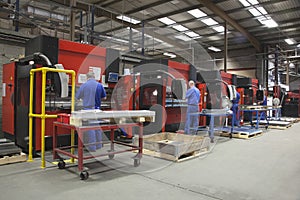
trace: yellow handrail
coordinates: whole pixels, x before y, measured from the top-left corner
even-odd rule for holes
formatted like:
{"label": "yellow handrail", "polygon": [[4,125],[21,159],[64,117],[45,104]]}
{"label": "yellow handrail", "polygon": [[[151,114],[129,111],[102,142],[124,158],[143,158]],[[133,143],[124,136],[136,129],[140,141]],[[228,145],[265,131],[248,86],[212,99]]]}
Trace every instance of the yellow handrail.
{"label": "yellow handrail", "polygon": [[[43,68],[31,69],[30,72],[30,89],[29,110],[29,115],[28,113],[29,119],[29,149],[28,162],[32,162],[33,160],[32,149],[33,151],[33,132],[32,134],[33,128],[33,117],[40,118],[41,118],[41,168],[45,168],[45,119],[48,118],[55,118],[58,116],[56,115],[49,115],[45,113],[45,108],[46,86],[46,73],[49,72],[61,72],[71,74],[72,78],[72,86],[71,107],[71,111],[74,111],[75,105],[75,72],[74,70],[70,70],[58,69],[46,67],[41,67]],[[42,72],[42,97],[41,112],[42,113],[38,114],[33,113],[33,95],[34,77],[34,73],[36,73],[37,72]],[[75,135],[73,130],[71,133],[71,146],[74,146],[75,140]],[[74,153],[74,148],[72,148],[70,153]],[[71,159],[71,162],[74,162],[74,159]]]}

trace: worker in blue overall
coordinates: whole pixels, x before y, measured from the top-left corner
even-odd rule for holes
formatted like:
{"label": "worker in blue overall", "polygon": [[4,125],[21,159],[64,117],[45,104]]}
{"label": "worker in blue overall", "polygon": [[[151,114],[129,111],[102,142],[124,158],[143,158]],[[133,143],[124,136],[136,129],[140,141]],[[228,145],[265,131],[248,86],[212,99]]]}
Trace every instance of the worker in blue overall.
{"label": "worker in blue overall", "polygon": [[187,105],[186,119],[185,128],[184,130],[186,134],[195,134],[199,125],[199,116],[197,115],[190,115],[190,113],[194,113],[199,112],[200,90],[199,92],[199,89],[195,87],[195,84],[193,80],[189,81],[189,88],[187,91],[186,96],[188,107]]}
{"label": "worker in blue overall", "polygon": [[[100,109],[101,107],[101,99],[105,99],[106,97],[106,93],[102,84],[96,81],[94,72],[91,72],[91,71],[86,74],[87,80],[84,84],[82,84],[76,94],[76,99],[82,99],[83,101],[83,110]],[[91,130],[86,132],[87,134],[87,142],[92,145],[88,145],[88,150],[93,152],[102,147],[102,144],[94,144],[92,143],[101,142],[102,140],[102,132],[99,130]]]}
{"label": "worker in blue overall", "polygon": [[234,126],[238,126],[240,125],[239,122],[239,110],[238,106],[239,108],[240,95],[237,91],[236,93],[236,98],[232,100],[233,106],[232,104],[232,109],[231,109],[233,113],[234,117]]}
{"label": "worker in blue overall", "polygon": [[[263,100],[259,102],[258,103],[258,104],[263,106],[267,106],[267,90],[264,90],[263,93]],[[260,115],[260,119],[263,120],[267,119],[266,118],[266,112],[262,112]]]}

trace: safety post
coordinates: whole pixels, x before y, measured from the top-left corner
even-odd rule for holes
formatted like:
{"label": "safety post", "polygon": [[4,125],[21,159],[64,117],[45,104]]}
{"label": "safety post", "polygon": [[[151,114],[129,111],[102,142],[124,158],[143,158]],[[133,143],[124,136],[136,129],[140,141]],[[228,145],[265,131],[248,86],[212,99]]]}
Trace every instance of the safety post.
{"label": "safety post", "polygon": [[[32,162],[33,160],[33,127],[32,122],[33,124],[33,117],[40,118],[41,118],[41,168],[45,168],[46,164],[45,163],[45,120],[48,118],[57,118],[57,115],[50,115],[46,114],[45,106],[46,90],[46,73],[49,72],[61,72],[71,74],[72,78],[72,90],[71,111],[74,111],[75,105],[75,71],[73,70],[67,70],[44,67],[41,67],[43,68],[31,69],[30,72],[30,90],[29,111],[29,149],[28,162]],[[42,72],[42,97],[41,112],[42,113],[38,114],[33,113],[33,95],[34,77],[34,73],[37,72]],[[74,132],[75,131],[71,132],[71,144],[72,148],[71,150],[73,154],[74,152],[75,136]],[[72,159],[71,162],[74,162],[74,159]]]}

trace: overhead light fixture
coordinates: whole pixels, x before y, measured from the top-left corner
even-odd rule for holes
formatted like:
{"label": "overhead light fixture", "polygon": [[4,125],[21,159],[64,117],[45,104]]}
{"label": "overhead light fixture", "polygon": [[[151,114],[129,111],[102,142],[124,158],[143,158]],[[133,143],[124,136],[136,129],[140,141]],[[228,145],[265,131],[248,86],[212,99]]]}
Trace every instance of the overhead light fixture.
{"label": "overhead light fixture", "polygon": [[219,52],[222,50],[213,46],[211,46],[207,48],[212,51]]}
{"label": "overhead light fixture", "polygon": [[138,24],[142,21],[137,20],[127,16],[123,15],[120,15],[115,18],[131,23],[134,24]]}
{"label": "overhead light fixture", "polygon": [[220,33],[224,32],[224,27],[222,26],[216,26],[211,28],[215,29],[214,30]]}
{"label": "overhead light fixture", "polygon": [[296,42],[292,39],[288,38],[289,39],[285,39],[285,42],[290,45],[296,44],[294,43]]}
{"label": "overhead light fixture", "polygon": [[173,37],[175,37],[175,38],[185,41],[191,41],[191,38],[184,35],[177,35]]}
{"label": "overhead light fixture", "polygon": [[207,25],[209,26],[218,24],[218,22],[211,18],[208,18],[200,20]]}
{"label": "overhead light fixture", "polygon": [[163,52],[163,55],[168,56],[172,58],[175,58],[177,56],[174,54],[165,52],[164,54]]}
{"label": "overhead light fixture", "polygon": [[187,11],[188,13],[192,15],[196,18],[198,18],[202,17],[207,16],[207,14],[203,12],[199,9],[195,9]]}
{"label": "overhead light fixture", "polygon": [[200,35],[192,31],[188,31],[190,32],[186,32],[184,33],[190,37],[195,38],[195,37],[199,37]]}
{"label": "overhead light fixture", "polygon": [[167,17],[162,17],[164,18],[160,18],[157,20],[167,25],[175,24],[176,22],[173,20]]}
{"label": "overhead light fixture", "polygon": [[298,43],[297,48],[300,48],[300,44],[299,45]]}
{"label": "overhead light fixture", "polygon": [[189,29],[181,25],[175,25],[171,27],[177,30],[183,32],[181,31],[186,31]]}

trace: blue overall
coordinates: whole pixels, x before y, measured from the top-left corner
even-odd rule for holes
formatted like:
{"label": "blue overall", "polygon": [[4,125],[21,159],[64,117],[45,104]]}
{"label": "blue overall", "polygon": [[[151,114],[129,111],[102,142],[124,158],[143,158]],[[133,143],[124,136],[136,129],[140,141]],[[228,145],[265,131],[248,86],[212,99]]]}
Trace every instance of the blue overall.
{"label": "blue overall", "polygon": [[235,115],[234,120],[234,124],[235,126],[239,126],[239,113],[238,108],[240,97],[240,95],[237,91],[236,95],[237,94],[236,98],[233,100],[232,101],[233,104],[232,107],[233,114]]}
{"label": "blue overall", "polygon": [[[267,96],[264,95],[263,102],[262,101],[261,105],[266,106],[267,104]],[[266,118],[266,112],[262,112],[260,116],[261,121],[262,120],[265,120]]]}
{"label": "blue overall", "polygon": [[[194,115],[190,116],[190,112],[191,113],[199,112],[199,104],[198,106],[200,99],[200,93],[199,89],[195,87],[191,87],[191,88],[187,90],[186,96],[188,107],[187,105],[186,119],[185,128],[184,129],[185,133],[189,134],[196,133],[199,125],[199,117],[196,115]],[[193,130],[190,130],[191,129]]]}
{"label": "blue overall", "polygon": [[[82,99],[83,101],[83,109],[85,110],[96,109],[100,109],[101,105],[101,98],[102,98],[106,97],[106,93],[103,87],[103,85],[98,82],[94,79],[89,79],[86,83],[82,84],[76,94],[76,99]],[[86,132],[88,137],[87,139],[89,144],[102,141],[102,132],[99,130],[91,130]],[[102,144],[96,144],[98,145],[93,144],[95,145],[89,145],[88,148],[89,151],[96,151],[96,149],[102,148]]]}

